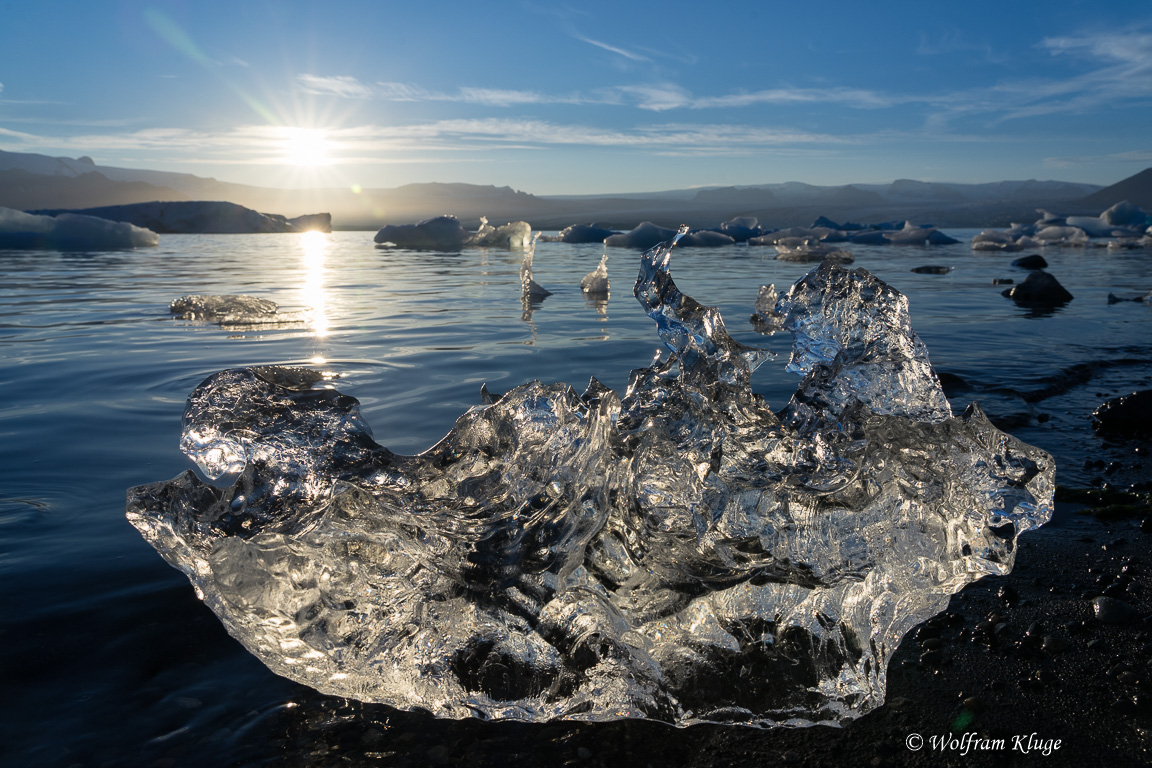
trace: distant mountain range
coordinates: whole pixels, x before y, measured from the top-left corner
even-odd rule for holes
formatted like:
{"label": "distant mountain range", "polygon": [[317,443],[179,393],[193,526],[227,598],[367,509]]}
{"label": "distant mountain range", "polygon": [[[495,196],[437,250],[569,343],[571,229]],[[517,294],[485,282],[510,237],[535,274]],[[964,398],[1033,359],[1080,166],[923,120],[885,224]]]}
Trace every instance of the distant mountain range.
{"label": "distant mountain range", "polygon": [[228,183],[189,174],[99,166],[86,156],[77,159],[0,151],[0,206],[24,210],[93,207],[155,201],[194,200],[228,201],[264,212],[293,216],[330,211],[334,228],[376,228],[387,223],[410,223],[444,213],[456,214],[468,225],[484,214],[495,224],[522,218],[538,229],[559,228],[573,223],[596,221],[605,226],[628,230],[644,219],[665,226],[713,226],[735,216],[756,216],[764,226],[807,225],[820,214],[836,221],[874,222],[909,219],[944,227],[1003,226],[1012,221],[1033,221],[1036,207],[1067,213],[1095,215],[1123,199],[1152,211],[1152,168],[1108,187],[1073,182],[1028,180],[973,184],[927,182],[903,179],[887,184],[819,186],[795,182],[749,186],[714,187],[609,195],[533,195],[506,187],[432,183],[356,191],[345,189],[285,190]]}

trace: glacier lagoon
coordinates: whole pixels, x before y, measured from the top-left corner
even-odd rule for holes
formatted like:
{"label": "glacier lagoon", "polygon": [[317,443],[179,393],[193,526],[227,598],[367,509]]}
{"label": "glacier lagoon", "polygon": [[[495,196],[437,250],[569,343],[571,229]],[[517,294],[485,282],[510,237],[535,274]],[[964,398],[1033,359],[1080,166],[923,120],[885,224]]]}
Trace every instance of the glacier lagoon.
{"label": "glacier lagoon", "polygon": [[[52,757],[40,762],[70,764],[66,755],[104,750],[148,756],[215,741],[239,754],[252,738],[269,749],[268,724],[336,722],[349,707],[310,696],[271,673],[226,637],[188,588],[122,520],[123,488],[178,474],[188,465],[178,451],[179,420],[188,393],[214,371],[256,365],[302,366],[336,374],[335,386],[356,396],[379,441],[398,453],[418,453],[442,437],[461,413],[480,402],[480,383],[502,393],[529,379],[577,382],[595,376],[617,392],[627,388],[627,371],[654,354],[652,324],[627,293],[636,254],[611,252],[607,267],[615,288],[607,303],[585,299],[578,284],[604,253],[602,247],[540,244],[535,255],[534,280],[552,292],[523,320],[519,273],[522,252],[490,250],[456,254],[380,253],[365,232],[316,236],[165,237],[152,252],[3,254],[3,364],[7,393],[3,471],[5,633],[11,648],[30,661],[6,679],[30,712],[6,723],[15,754]],[[964,245],[906,250],[852,248],[858,263],[909,295],[914,326],[959,403],[976,400],[1013,434],[1056,455],[1059,481],[1084,486],[1101,473],[1085,461],[1110,458],[1111,447],[1077,431],[1100,397],[1147,386],[1146,306],[1105,304],[1107,293],[1131,294],[1150,281],[1142,254],[1046,249],[1052,271],[1077,299],[1049,313],[1024,309],[1001,297],[991,278],[1024,276],[1004,261],[973,253]],[[675,279],[684,292],[718,304],[737,340],[782,353],[756,371],[751,387],[775,408],[787,402],[798,377],[783,371],[788,346],[781,336],[764,338],[745,322],[762,282],[786,288],[809,269],[780,262],[754,248],[678,253]],[[313,308],[310,327],[236,330],[171,318],[166,307],[178,295],[241,292],[272,299],[289,311]],[[53,711],[66,739],[36,737],[36,712]],[[910,273],[923,263],[952,265],[945,276]]]}

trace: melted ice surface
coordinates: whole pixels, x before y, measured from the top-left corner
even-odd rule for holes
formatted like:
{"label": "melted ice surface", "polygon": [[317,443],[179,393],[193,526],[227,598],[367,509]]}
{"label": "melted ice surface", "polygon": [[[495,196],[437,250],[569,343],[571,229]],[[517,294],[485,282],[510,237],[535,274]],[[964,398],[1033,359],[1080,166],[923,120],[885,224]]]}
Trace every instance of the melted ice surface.
{"label": "melted ice surface", "polygon": [[444,440],[416,457],[395,455],[374,441],[354,398],[317,385],[321,375],[305,369],[253,368],[216,373],[191,393],[180,446],[211,478],[235,478],[221,490],[192,474],[129,490],[127,516],[168,562],[183,571],[232,634],[276,672],[331,694],[452,716],[525,720],[648,718],[681,725],[699,722],[800,725],[849,720],[883,704],[887,663],[905,633],[946,606],[950,595],[983,575],[1009,572],[1018,534],[1049,520],[1054,468],[1050,456],[995,429],[975,406],[953,418],[899,293],[867,273],[826,263],[798,282],[776,305],[796,339],[790,365],[804,380],[779,417],[749,388],[751,373],[770,353],[738,345],[727,333],[719,313],[679,292],[668,271],[673,242],[644,254],[634,292],[672,354],[634,373],[623,398],[594,380],[582,395],[566,385],[530,382],[464,414]]}

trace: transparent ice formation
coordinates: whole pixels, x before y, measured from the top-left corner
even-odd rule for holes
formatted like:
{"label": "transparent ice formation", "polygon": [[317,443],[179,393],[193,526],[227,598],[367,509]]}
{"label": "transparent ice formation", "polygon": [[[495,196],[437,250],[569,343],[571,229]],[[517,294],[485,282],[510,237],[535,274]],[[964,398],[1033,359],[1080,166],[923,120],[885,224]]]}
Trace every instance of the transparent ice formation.
{"label": "transparent ice formation", "polygon": [[183,296],[172,301],[169,308],[170,312],[179,319],[194,321],[213,322],[225,327],[239,330],[272,326],[299,325],[307,323],[312,317],[308,310],[297,312],[280,312],[278,304],[270,300],[248,295],[195,295]]}
{"label": "transparent ice formation", "polygon": [[582,292],[587,295],[607,297],[610,291],[610,283],[607,272],[607,264],[608,254],[604,253],[596,269],[588,273],[582,278],[581,285]]}
{"label": "transparent ice formation", "polygon": [[776,304],[795,340],[788,368],[804,377],[795,396],[777,415],[749,386],[753,370],[771,355],[732,340],[718,312],[679,292],[668,270],[673,242],[644,253],[634,292],[672,354],[634,372],[623,398],[593,379],[583,395],[566,385],[528,382],[467,412],[438,444],[416,456],[395,455],[374,441],[354,398],[318,385],[322,375],[307,369],[255,368],[217,372],[192,392],[184,415],[181,447],[219,488],[188,471],[172,480],[129,489],[127,517],[168,562],[185,573],[231,634],[276,672],[326,693],[444,716],[527,720],[647,718],[680,725],[708,722],[769,726],[845,722],[883,704],[888,662],[906,632],[946,607],[950,595],[980,576],[1010,571],[1018,535],[1049,520],[1055,470],[1050,456],[994,428],[975,405],[954,417],[909,321],[906,298],[868,273],[825,263],[796,283]]}

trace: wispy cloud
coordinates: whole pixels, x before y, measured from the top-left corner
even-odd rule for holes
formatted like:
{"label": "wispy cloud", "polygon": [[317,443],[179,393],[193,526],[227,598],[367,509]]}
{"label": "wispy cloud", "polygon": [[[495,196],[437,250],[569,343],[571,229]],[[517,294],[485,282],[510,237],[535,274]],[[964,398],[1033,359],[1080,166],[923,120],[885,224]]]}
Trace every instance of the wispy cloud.
{"label": "wispy cloud", "polygon": [[370,84],[366,84],[351,76],[320,76],[308,74],[297,75],[297,82],[300,88],[308,93],[345,98],[370,99],[398,102],[452,102],[504,107],[535,104],[560,104],[605,103],[604,96],[584,96],[576,94],[546,94],[535,91],[481,87],[463,86],[451,92],[430,90],[414,84],[385,81]]}
{"label": "wispy cloud", "polygon": [[1063,113],[1082,113],[1104,108],[1118,107],[1152,97],[1152,33],[1134,30],[1121,33],[1114,32],[1045,38],[1039,46],[1055,56],[1073,56],[1085,59],[1095,65],[1089,71],[1068,78],[1007,82],[993,89],[1000,95],[1016,102],[1005,111],[1003,119],[1031,117]]}
{"label": "wispy cloud", "polygon": [[699,97],[673,82],[657,82],[607,87],[593,93],[550,94],[537,91],[464,86],[452,91],[433,91],[414,84],[395,82],[379,82],[369,85],[349,76],[320,76],[304,74],[297,77],[300,87],[308,93],[347,98],[365,99],[370,98],[398,102],[453,102],[505,107],[526,105],[573,104],[631,106],[650,111],[666,111],[676,109],[693,109],[738,108],[769,104],[829,103],[851,108],[874,109],[923,100],[915,97],[890,95],[871,90],[842,87],[822,88],[780,88]]}
{"label": "wispy cloud", "polygon": [[1040,45],[1056,54],[1084,52],[1094,58],[1147,66],[1149,62],[1148,56],[1152,48],[1152,34],[1139,31],[1131,31],[1122,33],[1110,32],[1105,33],[1045,38]]}
{"label": "wispy cloud", "polygon": [[764,104],[832,103],[852,107],[872,109],[892,106],[899,103],[923,100],[918,98],[889,95],[869,90],[841,87],[823,89],[807,88],[780,88],[694,99],[689,103],[692,108],[701,109],[723,107],[743,107]]}
{"label": "wispy cloud", "polygon": [[976,54],[980,61],[993,64],[1003,64],[1009,59],[1006,55],[997,53],[989,43],[971,41],[964,32],[954,27],[948,27],[931,36],[926,32],[921,32],[916,50],[917,55],[924,56],[939,56],[959,53],[964,54]]}
{"label": "wispy cloud", "polygon": [[336,96],[346,98],[369,98],[373,96],[373,89],[360,82],[354,77],[344,76],[320,76],[309,74],[299,74],[296,81],[304,91],[310,94]]}
{"label": "wispy cloud", "polygon": [[661,84],[626,86],[618,87],[616,90],[633,98],[635,105],[643,109],[655,111],[663,111],[680,108],[692,107],[694,99],[688,91],[674,84]]}
{"label": "wispy cloud", "polygon": [[578,34],[574,34],[575,39],[594,46],[636,62],[652,62],[651,58],[636,52],[600,41]]}
{"label": "wispy cloud", "polygon": [[1152,149],[1143,149],[1123,152],[1099,155],[1059,156],[1043,158],[1043,164],[1049,167],[1064,168],[1087,165],[1097,165],[1112,163],[1129,166],[1133,164],[1146,164],[1152,162]]}
{"label": "wispy cloud", "polygon": [[[668,154],[755,155],[767,150],[851,144],[855,139],[789,129],[737,124],[668,123],[617,129],[533,119],[455,119],[395,126],[359,125],[325,131],[329,157],[335,162],[393,163],[398,155],[414,152],[424,156],[567,147],[625,148]],[[0,135],[26,151],[43,150],[85,153],[130,153],[138,157],[232,164],[263,165],[279,163],[283,160],[287,129],[277,126],[251,125],[218,132],[165,128],[89,134],[58,138],[0,129]]]}
{"label": "wispy cloud", "polygon": [[19,141],[23,143],[31,142],[35,142],[39,137],[32,134],[14,131],[0,127],[0,137],[4,137],[13,140]]}

